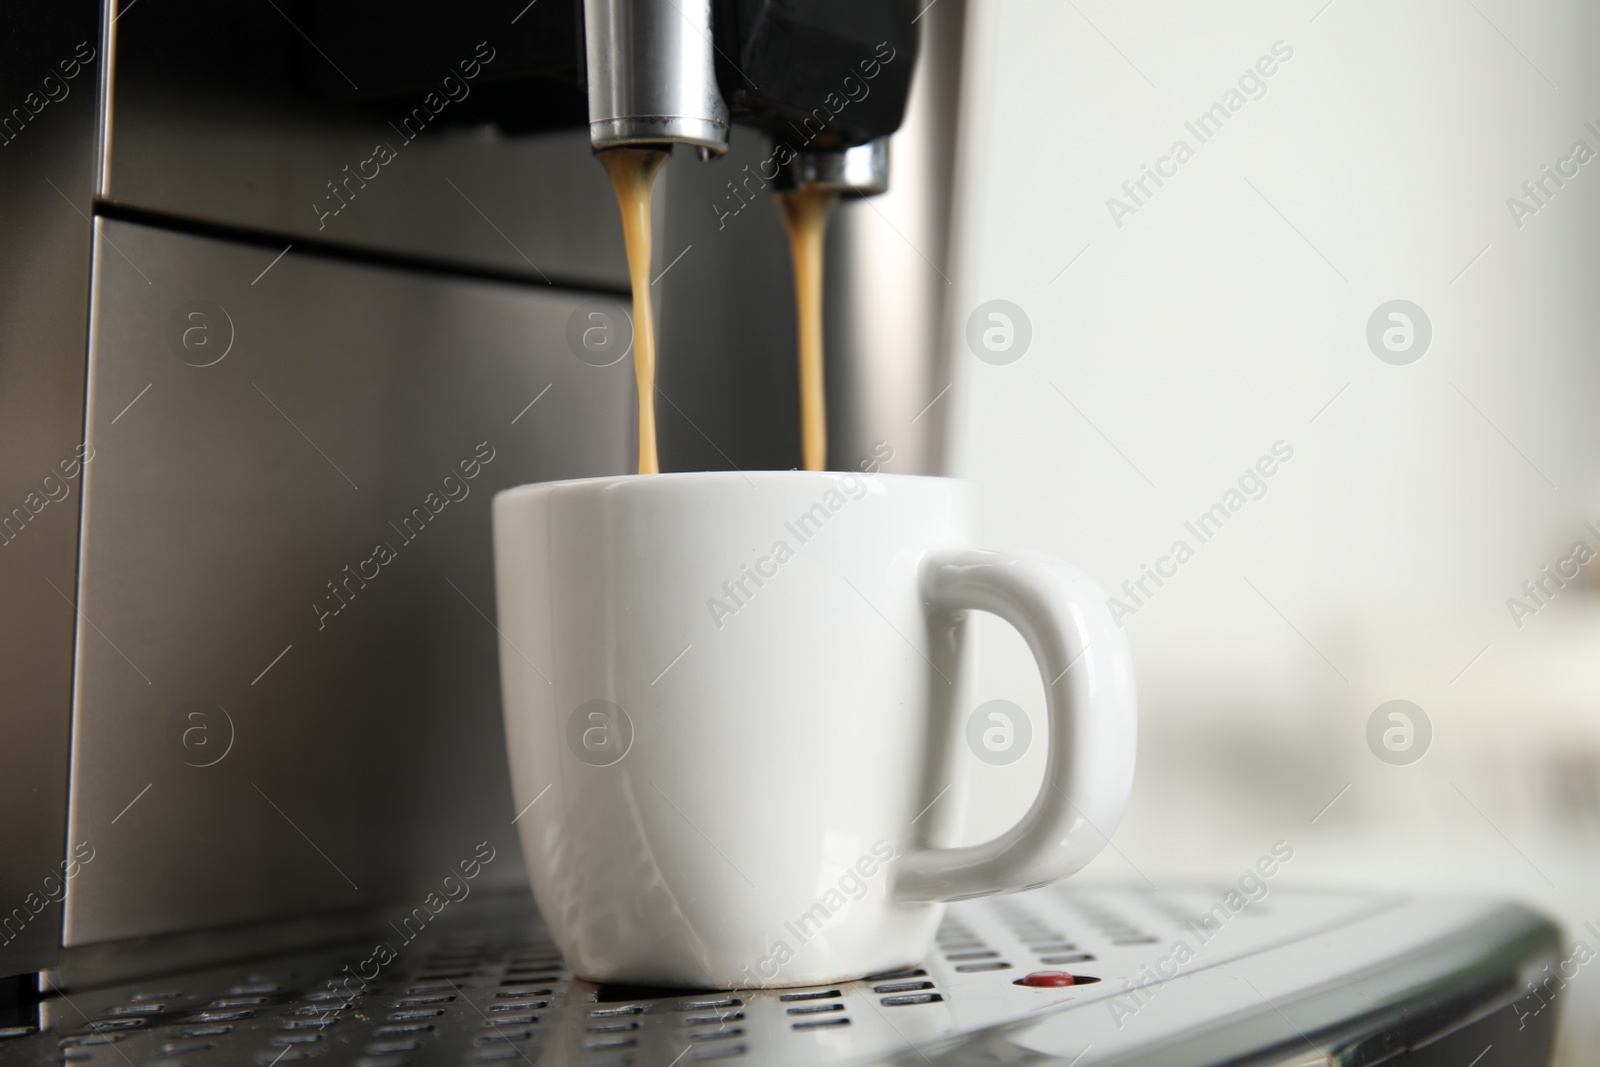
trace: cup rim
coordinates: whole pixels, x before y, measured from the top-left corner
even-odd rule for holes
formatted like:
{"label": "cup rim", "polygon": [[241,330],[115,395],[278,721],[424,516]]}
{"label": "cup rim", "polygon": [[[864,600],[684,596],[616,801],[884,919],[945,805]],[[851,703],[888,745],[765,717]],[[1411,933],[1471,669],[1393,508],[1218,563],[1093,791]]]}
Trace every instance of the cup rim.
{"label": "cup rim", "polygon": [[948,476],[893,473],[881,470],[876,472],[827,470],[817,471],[792,469],[779,471],[767,470],[744,470],[679,471],[651,474],[623,474],[527,483],[498,490],[494,495],[494,501],[531,496],[557,489],[583,487],[597,488],[608,485],[662,484],[667,482],[700,481],[759,481],[766,482],[839,479],[849,476],[876,480],[885,478],[895,482],[964,486],[968,484],[965,480]]}

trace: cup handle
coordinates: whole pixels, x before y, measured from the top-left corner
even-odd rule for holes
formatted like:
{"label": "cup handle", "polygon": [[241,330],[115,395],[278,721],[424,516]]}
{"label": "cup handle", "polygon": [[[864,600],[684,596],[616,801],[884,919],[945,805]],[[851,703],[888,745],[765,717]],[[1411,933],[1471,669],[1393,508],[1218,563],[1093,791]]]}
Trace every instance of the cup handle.
{"label": "cup handle", "polygon": [[1132,784],[1136,750],[1136,704],[1131,652],[1126,633],[1111,619],[1106,594],[1079,569],[1051,559],[997,551],[958,549],[935,552],[924,559],[920,574],[924,600],[936,629],[945,621],[953,628],[967,610],[987,611],[1005,620],[1024,637],[1039,667],[1045,686],[1048,726],[1047,762],[1042,787],[1023,818],[998,838],[964,847],[908,850],[900,861],[891,896],[901,902],[945,902],[1040,887],[1075,873],[1097,855],[1120,820]]}

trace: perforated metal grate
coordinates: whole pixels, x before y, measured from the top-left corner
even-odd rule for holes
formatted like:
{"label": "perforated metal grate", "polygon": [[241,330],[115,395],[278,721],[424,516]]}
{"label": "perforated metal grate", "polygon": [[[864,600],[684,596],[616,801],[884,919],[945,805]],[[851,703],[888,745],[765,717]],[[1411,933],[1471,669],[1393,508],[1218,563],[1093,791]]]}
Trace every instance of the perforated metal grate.
{"label": "perforated metal grate", "polygon": [[[1201,950],[1212,967],[1357,920],[1381,906],[1372,897],[1282,895],[1231,914],[1224,925],[1206,925],[1216,894],[1070,890],[967,902],[951,908],[928,958],[916,966],[851,982],[795,989],[696,993],[596,985],[572,978],[530,907],[459,908],[386,962],[355,948],[300,954],[242,968],[222,968],[97,989],[70,989],[41,1003],[37,1025],[0,1029],[0,1066],[79,1064],[87,1067],[276,1067],[312,1060],[330,1067],[473,1067],[504,1062],[512,1067],[667,1067],[712,1060],[769,1065],[863,1061],[933,1046],[954,1035],[1048,1011],[1108,1012],[1114,1003],[1138,1004],[1156,961],[1180,941]],[[1068,971],[1085,981],[1067,988],[1027,988],[1019,983],[1026,973],[1045,968]]]}

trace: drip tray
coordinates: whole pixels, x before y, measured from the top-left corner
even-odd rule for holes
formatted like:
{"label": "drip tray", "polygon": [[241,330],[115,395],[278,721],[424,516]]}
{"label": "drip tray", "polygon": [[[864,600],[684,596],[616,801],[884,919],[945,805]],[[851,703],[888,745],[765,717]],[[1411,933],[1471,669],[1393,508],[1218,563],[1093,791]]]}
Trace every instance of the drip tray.
{"label": "drip tray", "polygon": [[939,1064],[1067,1064],[1378,1063],[1405,1052],[1408,1066],[1473,1045],[1461,1064],[1492,1043],[1479,1067],[1546,1063],[1555,1011],[1527,1011],[1531,974],[1558,957],[1558,934],[1548,922],[1516,906],[1484,902],[1274,891],[1253,901],[1234,888],[1178,892],[1071,888],[969,902],[950,907],[933,953],[918,966],[853,982],[794,989],[703,993],[593,984],[573,979],[526,899],[456,906],[387,965],[349,947],[102,988],[71,989],[43,1000],[33,1023],[0,1027],[0,1065],[81,1064],[85,1067],[275,1067],[313,1059],[328,1067],[672,1067],[708,1061],[755,1065],[846,1063]]}

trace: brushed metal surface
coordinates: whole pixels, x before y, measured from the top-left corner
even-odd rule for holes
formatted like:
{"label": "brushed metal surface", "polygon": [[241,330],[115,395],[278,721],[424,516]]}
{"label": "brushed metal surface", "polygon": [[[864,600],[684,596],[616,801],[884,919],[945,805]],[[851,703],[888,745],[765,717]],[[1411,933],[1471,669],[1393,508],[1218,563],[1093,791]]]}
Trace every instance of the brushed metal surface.
{"label": "brushed metal surface", "polygon": [[801,151],[778,169],[773,181],[775,190],[803,189],[866,196],[879,195],[887,191],[889,180],[889,140],[887,136],[842,151],[834,150]]}
{"label": "brushed metal surface", "polygon": [[523,884],[513,827],[498,696],[488,504],[494,491],[523,482],[624,472],[630,455],[633,401],[628,363],[599,368],[579,360],[567,346],[568,318],[591,294],[362,266],[291,252],[275,263],[271,251],[110,221],[96,249],[87,421],[94,459],[86,469],[70,816],[72,839],[90,842],[96,854],[69,886],[65,939],[71,945],[374,907],[432,888],[482,841],[499,851],[479,886]]}
{"label": "brushed metal surface", "polygon": [[966,11],[966,0],[946,0],[925,10],[921,51],[904,123],[890,139],[889,190],[881,196],[845,200],[838,209],[828,237],[825,292],[831,466],[848,470],[872,453],[875,441],[888,441],[895,449],[894,472],[918,474],[943,473],[949,382],[952,255],[951,238]]}
{"label": "brushed metal surface", "polygon": [[[286,15],[269,4],[217,5],[188,1],[128,11],[118,22],[115,119],[105,195],[112,203],[198,220],[307,238],[508,272],[531,280],[622,289],[628,285],[620,227],[609,183],[592,155],[585,128],[504,138],[491,126],[450,127],[451,101],[426,125],[406,119],[422,99],[362,107],[311,98],[292,83],[304,44]],[[491,58],[477,77],[484,84],[497,74]],[[375,153],[380,144],[393,153],[387,162]],[[470,49],[461,60],[478,63]]]}
{"label": "brushed metal surface", "polygon": [[[759,164],[771,154],[766,134],[746,127],[734,129],[728,154],[711,163],[700,163],[689,150],[679,148],[661,173],[667,188],[656,209],[661,233],[655,244],[659,279],[655,287],[659,343],[657,416],[661,461],[664,470],[790,469],[800,465],[799,401],[793,291],[787,241],[776,209],[758,174]],[[739,199],[727,184],[749,179]]]}
{"label": "brushed metal surface", "polygon": [[48,966],[58,951],[61,926],[60,879],[64,856],[70,698],[79,483],[60,469],[82,439],[83,382],[86,351],[92,200],[96,171],[100,41],[98,4],[85,0],[65,0],[47,5],[6,5],[0,12],[0,419],[0,632],[0,675],[5,681],[5,699],[0,704],[0,936],[0,977]]}
{"label": "brushed metal surface", "polygon": [[728,144],[728,110],[718,85],[714,67],[711,0],[584,0],[584,18],[591,142],[596,150],[641,144],[681,143],[721,154]]}

